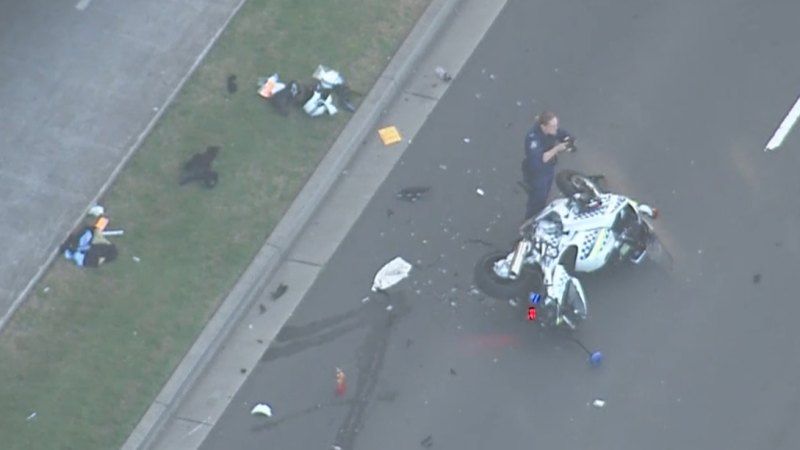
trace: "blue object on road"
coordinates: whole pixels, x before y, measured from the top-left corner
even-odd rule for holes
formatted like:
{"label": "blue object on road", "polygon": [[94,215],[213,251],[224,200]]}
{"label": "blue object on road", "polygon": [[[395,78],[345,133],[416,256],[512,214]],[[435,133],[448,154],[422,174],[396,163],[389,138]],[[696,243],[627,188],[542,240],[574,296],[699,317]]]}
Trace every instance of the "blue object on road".
{"label": "blue object on road", "polygon": [[530,301],[533,305],[537,305],[539,303],[541,296],[540,298],[540,294],[536,293],[531,293],[530,296]]}
{"label": "blue object on road", "polygon": [[598,351],[594,351],[596,352],[591,353],[589,360],[591,365],[594,367],[597,367],[601,365],[603,360],[603,356],[602,352]]}

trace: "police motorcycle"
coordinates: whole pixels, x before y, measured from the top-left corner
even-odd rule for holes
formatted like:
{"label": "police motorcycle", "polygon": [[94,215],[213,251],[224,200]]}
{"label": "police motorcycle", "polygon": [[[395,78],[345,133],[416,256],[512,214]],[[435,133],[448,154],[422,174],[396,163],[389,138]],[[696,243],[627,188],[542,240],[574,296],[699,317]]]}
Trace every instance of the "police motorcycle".
{"label": "police motorcycle", "polygon": [[670,266],[673,260],[658,239],[649,220],[658,217],[657,209],[623,195],[612,193],[602,188],[604,176],[588,176],[575,171],[563,170],[556,175],[556,185],[565,197],[554,200],[520,231],[521,235],[511,252],[493,251],[482,257],[475,266],[475,283],[479,290],[491,297],[503,299],[530,298],[529,316],[539,308],[542,323],[546,325],[565,326],[574,329],[589,316],[585,292],[577,276],[581,273],[591,273],[618,263],[642,264],[647,257],[664,266]]}

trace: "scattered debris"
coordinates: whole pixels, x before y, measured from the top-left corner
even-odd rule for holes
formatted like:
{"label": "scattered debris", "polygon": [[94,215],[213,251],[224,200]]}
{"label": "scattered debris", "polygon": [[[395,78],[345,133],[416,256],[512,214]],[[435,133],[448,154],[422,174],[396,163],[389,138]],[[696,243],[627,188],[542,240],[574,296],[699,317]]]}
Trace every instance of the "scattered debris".
{"label": "scattered debris", "polygon": [[283,283],[280,283],[278,287],[270,294],[272,300],[274,301],[276,300],[286,293],[288,289],[287,285]]}
{"label": "scattered debris", "polygon": [[407,277],[412,267],[412,265],[400,257],[396,257],[381,268],[376,274],[374,278],[372,289],[373,292],[384,291]]}
{"label": "scattered debris", "polygon": [[480,196],[484,196],[485,193],[484,192],[481,188],[477,188],[476,191],[476,193]]}
{"label": "scattered debris", "polygon": [[516,307],[518,304],[518,302],[514,299],[513,298],[508,300],[509,303],[512,307]]}
{"label": "scattered debris", "polygon": [[755,274],[753,277],[753,282],[754,284],[758,284],[760,282],[761,278],[761,274]]}
{"label": "scattered debris", "polygon": [[436,75],[441,79],[446,82],[452,81],[452,77],[444,68],[440,67],[436,67],[435,70]]}
{"label": "scattered debris", "polygon": [[102,232],[103,236],[120,236],[124,235],[124,230],[119,229],[121,230],[105,230]]}
{"label": "scattered debris", "polygon": [[368,296],[363,298],[362,297],[361,303],[365,303],[369,301],[370,299],[370,297]]}
{"label": "scattered debris", "polygon": [[488,247],[494,247],[494,244],[491,243],[482,239],[476,238],[470,238],[465,241],[465,242],[470,243],[476,243],[481,244]]}
{"label": "scattered debris", "polygon": [[245,368],[241,368],[240,371],[241,374],[245,374],[247,371],[247,369]]}
{"label": "scattered debris", "polygon": [[288,116],[290,101],[295,100],[300,106],[302,95],[302,87],[294,80],[290,81],[287,90],[287,85],[281,82],[277,73],[265,78],[259,78],[257,82],[258,94],[272,103],[278,113],[282,116]]}
{"label": "scattered debris", "polygon": [[262,344],[265,342],[261,339],[257,339],[257,343]]}
{"label": "scattered debris", "polygon": [[458,375],[457,374],[456,371],[452,368],[450,370],[450,374],[454,376]]}
{"label": "scattered debris", "polygon": [[47,286],[43,289],[43,293],[48,293],[50,291],[50,287],[48,286]]}
{"label": "scattered debris", "polygon": [[600,408],[604,407],[605,403],[606,403],[605,400],[599,399],[595,399],[592,404],[594,406],[598,408]]}
{"label": "scattered debris", "polygon": [[312,95],[303,106],[304,111],[311,117],[316,117],[326,112],[330,115],[334,115],[338,111],[333,102],[333,94],[339,96],[345,108],[352,112],[356,110],[350,101],[350,90],[344,78],[340,73],[323,65],[318,65],[313,75],[318,82],[314,88]]}
{"label": "scattered debris", "polygon": [[386,308],[387,311],[391,311],[393,310],[393,306],[392,305],[388,305]]}
{"label": "scattered debris", "polygon": [[411,202],[415,202],[420,199],[431,190],[431,186],[411,186],[413,187],[402,188],[396,195],[396,197],[403,200]]}
{"label": "scattered debris", "polygon": [[265,313],[267,310],[266,306],[262,305],[264,304],[259,304],[259,313],[260,315]]}
{"label": "scattered debris", "polygon": [[386,212],[387,218],[391,217],[394,213],[395,212],[391,209],[387,209]]}
{"label": "scattered debris", "polygon": [[336,368],[336,388],[335,392],[337,397],[341,397],[345,395],[347,389],[346,380],[346,376],[344,372],[340,368]]}
{"label": "scattered debris", "polygon": [[470,143],[470,138],[465,138],[463,139],[465,143]]}
{"label": "scattered debris", "polygon": [[118,255],[118,251],[115,245],[106,239],[103,233],[110,220],[105,216],[100,213],[104,212],[103,207],[93,207],[89,215],[99,214],[96,221],[90,225],[84,225],[69,235],[65,241],[59,248],[59,252],[63,254],[65,258],[73,262],[80,267],[98,267],[103,264],[115,260]]}
{"label": "scattered debris", "polygon": [[447,166],[442,164],[441,165],[440,163],[439,168],[443,170],[447,170]]}
{"label": "scattered debris", "polygon": [[398,129],[394,126],[388,126],[378,130],[378,134],[384,146],[389,146],[401,142],[402,138],[400,134]]}
{"label": "scattered debris", "polygon": [[428,435],[427,437],[422,440],[420,444],[424,447],[426,448],[430,448],[433,444],[432,437],[432,435]]}
{"label": "scattered debris", "polygon": [[208,146],[204,152],[195,154],[182,167],[179,178],[179,185],[184,185],[191,182],[198,181],[208,188],[214,188],[218,182],[218,173],[210,168],[219,151],[220,146]]}
{"label": "scattered debris", "polygon": [[96,205],[89,209],[88,215],[92,216],[93,217],[100,217],[104,215],[105,213],[104,207],[100,206],[101,205]]}
{"label": "scattered debris", "polygon": [[132,256],[132,260],[137,263],[141,261],[141,259],[137,256]]}
{"label": "scattered debris", "polygon": [[226,85],[228,94],[232,94],[235,93],[238,89],[237,82],[236,84],[237,79],[237,75],[232,74],[227,77],[227,81]]}
{"label": "scattered debris", "polygon": [[272,409],[269,405],[262,403],[260,403],[255,406],[251,411],[252,416],[253,415],[262,415],[268,417],[272,417],[273,411],[272,413]]}
{"label": "scattered debris", "polygon": [[27,416],[26,420],[30,420],[36,417],[37,416],[37,412],[33,412],[28,416]]}

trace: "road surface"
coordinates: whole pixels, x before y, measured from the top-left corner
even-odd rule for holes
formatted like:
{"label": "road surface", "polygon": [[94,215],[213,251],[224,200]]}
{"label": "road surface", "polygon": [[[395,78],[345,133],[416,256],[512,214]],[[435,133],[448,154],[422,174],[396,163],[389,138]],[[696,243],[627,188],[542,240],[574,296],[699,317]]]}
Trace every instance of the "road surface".
{"label": "road surface", "polygon": [[[609,2],[511,0],[323,272],[204,443],[203,450],[276,448],[409,449],[587,448],[616,450],[693,448],[794,449],[799,438],[800,396],[795,318],[800,310],[793,287],[800,254],[797,165],[800,161],[800,139],[795,131],[774,153],[762,149],[800,92],[794,21],[800,14],[799,2]],[[577,334],[588,347],[605,352],[604,366],[593,370],[579,347],[526,321],[524,308],[471,293],[473,263],[492,246],[508,248],[523,213],[525,198],[517,186],[523,138],[535,112],[553,108],[579,140],[581,152],[561,158],[560,167],[607,174],[613,188],[661,208],[657,229],[676,260],[671,274],[648,264],[584,278],[592,318]],[[369,292],[377,268],[397,255],[420,265],[386,297]],[[414,204],[395,199],[398,189],[417,185],[432,185],[430,194]],[[347,373],[347,397],[334,397],[335,367]],[[257,402],[269,402],[275,413],[271,419],[249,415]],[[602,409],[590,405],[597,398],[607,401]]]}

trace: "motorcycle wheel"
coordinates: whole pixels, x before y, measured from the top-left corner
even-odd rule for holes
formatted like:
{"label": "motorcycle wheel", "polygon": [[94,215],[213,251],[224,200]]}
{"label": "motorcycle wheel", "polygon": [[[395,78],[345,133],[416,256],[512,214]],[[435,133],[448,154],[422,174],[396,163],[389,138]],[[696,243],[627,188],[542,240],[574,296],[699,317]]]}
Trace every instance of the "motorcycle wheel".
{"label": "motorcycle wheel", "polygon": [[555,183],[561,193],[566,196],[570,197],[577,193],[589,192],[582,181],[591,179],[587,176],[577,171],[565,169],[556,174]]}
{"label": "motorcycle wheel", "polygon": [[529,267],[525,267],[519,277],[513,280],[507,279],[497,276],[494,270],[494,264],[498,261],[506,257],[509,253],[499,250],[495,250],[483,256],[478,262],[475,267],[474,274],[474,281],[477,287],[484,293],[492,298],[501,299],[516,299],[527,298],[530,293],[541,289],[543,276],[539,270]]}

